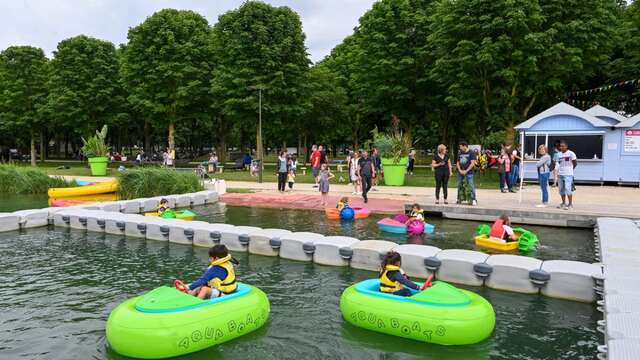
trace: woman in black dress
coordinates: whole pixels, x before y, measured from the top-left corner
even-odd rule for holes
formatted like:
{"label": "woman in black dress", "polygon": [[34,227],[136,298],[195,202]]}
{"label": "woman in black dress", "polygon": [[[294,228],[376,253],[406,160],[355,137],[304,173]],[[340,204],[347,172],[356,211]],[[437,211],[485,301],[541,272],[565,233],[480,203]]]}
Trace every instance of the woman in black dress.
{"label": "woman in black dress", "polygon": [[447,200],[448,194],[448,180],[452,173],[452,169],[451,164],[447,150],[446,145],[440,144],[437,148],[437,153],[433,155],[432,163],[432,167],[434,171],[435,175],[436,187],[436,204],[439,204],[439,200],[440,190],[442,187],[444,199],[444,204],[448,204]]}

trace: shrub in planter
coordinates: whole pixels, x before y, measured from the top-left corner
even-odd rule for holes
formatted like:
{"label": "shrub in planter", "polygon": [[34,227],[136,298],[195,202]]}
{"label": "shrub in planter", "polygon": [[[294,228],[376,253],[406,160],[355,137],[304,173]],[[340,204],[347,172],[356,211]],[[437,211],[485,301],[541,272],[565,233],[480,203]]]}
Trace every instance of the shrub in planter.
{"label": "shrub in planter", "polygon": [[106,171],[109,158],[108,159],[109,148],[106,144],[107,129],[107,125],[104,125],[101,131],[96,131],[95,135],[86,139],[82,138],[83,144],[81,151],[88,159],[91,170],[91,174],[94,176],[102,176],[106,175]]}
{"label": "shrub in planter", "polygon": [[412,146],[411,137],[399,129],[399,120],[394,115],[393,125],[391,129],[381,134],[376,127],[372,132],[373,138],[373,144],[380,152],[382,166],[384,171],[384,179],[386,185],[399,186],[404,185],[409,152]]}

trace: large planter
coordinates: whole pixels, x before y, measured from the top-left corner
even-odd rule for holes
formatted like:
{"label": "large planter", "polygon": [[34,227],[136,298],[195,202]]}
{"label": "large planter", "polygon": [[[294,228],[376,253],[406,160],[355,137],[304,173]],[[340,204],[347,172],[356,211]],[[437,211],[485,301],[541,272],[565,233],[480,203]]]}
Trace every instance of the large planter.
{"label": "large planter", "polygon": [[392,186],[400,186],[404,185],[406,172],[408,161],[408,157],[404,157],[399,160],[396,164],[391,158],[382,158],[381,161],[384,172],[384,179],[385,185]]}
{"label": "large planter", "polygon": [[108,158],[109,157],[93,157],[88,159],[89,164],[91,169],[91,175],[94,176],[105,176],[107,172]]}

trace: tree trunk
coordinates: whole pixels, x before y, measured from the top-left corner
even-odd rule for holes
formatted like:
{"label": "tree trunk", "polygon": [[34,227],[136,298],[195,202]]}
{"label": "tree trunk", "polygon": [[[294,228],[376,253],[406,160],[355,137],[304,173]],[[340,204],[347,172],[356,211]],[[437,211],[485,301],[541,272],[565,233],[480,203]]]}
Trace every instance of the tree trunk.
{"label": "tree trunk", "polygon": [[175,133],[175,125],[173,120],[171,120],[168,127],[168,147],[170,152],[175,149],[175,139],[174,141]]}
{"label": "tree trunk", "polygon": [[30,142],[31,165],[31,166],[35,167],[36,165],[36,153],[35,136],[33,131],[31,131]]}
{"label": "tree trunk", "polygon": [[225,126],[224,117],[220,116],[219,120],[218,133],[218,143],[217,150],[219,162],[223,165],[227,160],[227,141],[226,143],[227,135],[227,127]]}
{"label": "tree trunk", "polygon": [[64,154],[64,159],[67,159],[68,157],[68,152],[69,140],[69,136],[68,131],[66,134],[65,132],[65,137]]}
{"label": "tree trunk", "polygon": [[299,132],[298,135],[298,142],[296,151],[296,155],[299,157],[301,152],[302,144],[302,136]]}
{"label": "tree trunk", "polygon": [[151,126],[147,118],[144,121],[144,151],[146,152],[150,152],[151,150]]}
{"label": "tree trunk", "polygon": [[46,156],[45,133],[44,135],[45,130],[43,128],[40,133],[40,160],[43,164],[45,162]]}

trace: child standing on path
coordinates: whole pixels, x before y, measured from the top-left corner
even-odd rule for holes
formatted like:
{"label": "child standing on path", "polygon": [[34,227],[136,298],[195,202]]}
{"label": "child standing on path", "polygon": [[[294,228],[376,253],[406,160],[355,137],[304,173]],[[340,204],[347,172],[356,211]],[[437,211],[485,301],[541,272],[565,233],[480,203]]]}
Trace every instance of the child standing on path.
{"label": "child standing on path", "polygon": [[321,193],[321,205],[324,207],[328,205],[328,201],[329,183],[330,179],[335,177],[333,173],[332,174],[327,165],[328,164],[322,164],[319,174],[317,178],[319,189]]}
{"label": "child standing on path", "polygon": [[293,186],[295,182],[295,176],[296,178],[295,171],[293,168],[292,168],[290,168],[289,173],[287,177],[288,186],[290,191],[292,191]]}

